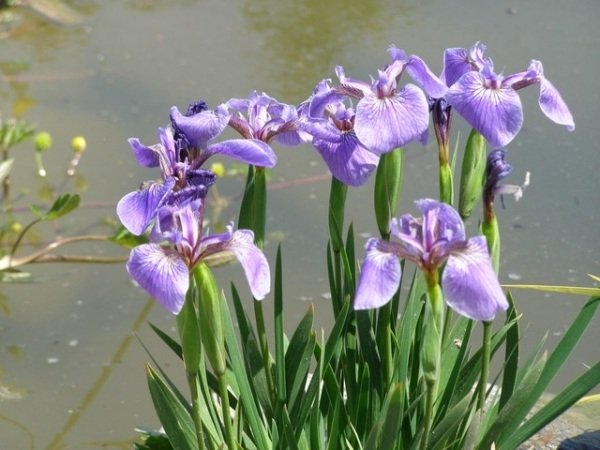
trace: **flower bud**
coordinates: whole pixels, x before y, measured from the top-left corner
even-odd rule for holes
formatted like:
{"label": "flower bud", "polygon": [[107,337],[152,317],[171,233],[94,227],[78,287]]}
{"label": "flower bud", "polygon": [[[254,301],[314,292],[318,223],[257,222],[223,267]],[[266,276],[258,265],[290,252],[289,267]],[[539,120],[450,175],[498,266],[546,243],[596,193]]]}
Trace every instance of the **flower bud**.
{"label": "flower bud", "polygon": [[52,137],[50,133],[45,131],[43,131],[36,134],[34,138],[34,143],[36,151],[40,152],[46,150],[52,146]]}
{"label": "flower bud", "polygon": [[81,153],[86,150],[87,144],[85,138],[82,136],[77,136],[72,139],[71,144],[72,150],[76,153]]}

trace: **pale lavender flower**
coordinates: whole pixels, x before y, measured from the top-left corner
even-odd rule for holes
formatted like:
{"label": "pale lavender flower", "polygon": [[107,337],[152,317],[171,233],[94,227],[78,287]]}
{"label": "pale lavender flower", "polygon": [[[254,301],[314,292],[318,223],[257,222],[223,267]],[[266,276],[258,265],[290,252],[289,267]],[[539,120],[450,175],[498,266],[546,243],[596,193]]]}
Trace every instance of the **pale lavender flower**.
{"label": "pale lavender flower", "polygon": [[354,301],[354,309],[367,309],[380,307],[388,302],[399,287],[401,275],[401,266],[398,258],[404,258],[411,261],[427,274],[432,274],[444,266],[441,285],[445,300],[449,307],[461,315],[476,320],[488,321],[493,319],[499,310],[507,310],[508,304],[492,267],[485,238],[478,236],[466,239],[464,225],[458,213],[450,205],[430,199],[423,199],[415,202],[423,215],[420,219],[408,214],[391,221],[391,232],[400,242],[394,242],[373,238],[368,240],[366,246],[366,256],[362,266]]}
{"label": "pale lavender flower", "polygon": [[449,104],[474,128],[486,138],[493,148],[500,148],[512,141],[523,125],[523,115],[521,102],[517,90],[534,84],[540,86],[540,93],[538,103],[543,113],[555,123],[566,126],[569,131],[573,131],[575,127],[573,118],[566,104],[558,91],[544,75],[542,63],[536,60],[532,60],[527,70],[504,77],[502,74],[495,74],[492,59],[482,57],[484,46],[477,44],[463,60],[460,56],[460,49],[453,49],[448,58],[443,77],[448,83],[452,83],[445,96]]}
{"label": "pale lavender flower", "polygon": [[420,84],[428,95],[434,98],[440,98],[445,94],[447,87],[437,76],[433,74],[422,59],[415,55],[407,56],[403,50],[391,46],[388,51],[392,61],[385,69],[379,70],[377,78],[368,83],[346,77],[344,70],[341,66],[336,67],[336,74],[341,85],[336,91],[357,99],[354,129],[357,137],[366,148],[379,155],[403,146],[414,140],[420,139],[422,141],[426,138],[429,121],[429,105],[425,93],[418,87],[409,83],[398,89],[398,81],[405,71]]}
{"label": "pale lavender flower", "polygon": [[278,101],[265,93],[259,94],[254,90],[248,98],[236,99],[231,99],[226,103],[227,107],[237,113],[230,117],[228,124],[246,139],[255,139],[265,143],[269,143],[274,140],[279,143],[288,146],[294,146],[306,141],[307,137],[298,127],[298,113],[295,107]]}
{"label": "pale lavender flower", "polygon": [[151,242],[133,248],[126,266],[129,273],[134,280],[166,309],[173,314],[178,314],[183,306],[189,286],[190,273],[198,263],[216,255],[231,254],[237,258],[243,269],[254,297],[258,300],[263,299],[270,291],[270,273],[268,263],[263,253],[255,246],[253,233],[249,230],[233,230],[231,224],[223,234],[202,236],[202,201],[185,201],[183,205],[164,207],[159,210],[155,227],[150,236]]}
{"label": "pale lavender flower", "polygon": [[346,185],[357,186],[364,184],[370,175],[377,166],[379,157],[364,147],[358,139],[354,131],[355,114],[352,108],[346,106],[344,96],[337,94],[327,79],[321,81],[316,87],[312,96],[299,107],[301,118],[301,129],[305,131],[312,136],[312,144],[321,156],[334,177]]}

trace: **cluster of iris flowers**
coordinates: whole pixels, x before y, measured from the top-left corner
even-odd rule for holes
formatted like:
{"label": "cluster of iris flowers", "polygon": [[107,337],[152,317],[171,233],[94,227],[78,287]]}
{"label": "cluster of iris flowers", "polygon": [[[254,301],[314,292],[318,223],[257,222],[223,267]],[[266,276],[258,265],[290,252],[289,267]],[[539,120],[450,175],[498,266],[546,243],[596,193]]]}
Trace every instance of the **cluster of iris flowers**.
{"label": "cluster of iris flowers", "polygon": [[[326,78],[317,84],[311,96],[297,107],[279,102],[266,94],[254,92],[246,99],[232,99],[212,110],[202,102],[192,104],[184,114],[175,107],[171,109],[169,126],[159,129],[159,143],[147,147],[134,137],[128,141],[138,162],[143,167],[160,167],[160,180],[145,182],[137,191],[129,193],[118,202],[117,213],[122,223],[132,234],[141,235],[150,228],[148,243],[137,246],[131,252],[127,267],[132,278],[171,313],[179,314],[189,286],[189,272],[203,259],[221,252],[233,254],[240,262],[254,297],[262,300],[270,291],[270,271],[265,255],[253,244],[253,231],[228,229],[222,234],[204,234],[203,221],[206,196],[217,175],[201,166],[211,155],[223,155],[257,167],[274,167],[277,158],[270,145],[273,140],[289,146],[310,142],[319,153],[334,177],[346,185],[363,185],[377,166],[381,155],[414,141],[426,142],[432,105],[443,105],[446,116],[453,110],[486,139],[495,151],[491,153],[486,183],[486,199],[510,191],[498,187],[498,181],[507,174],[503,147],[512,141],[522,126],[523,116],[518,90],[534,84],[540,87],[539,105],[543,113],[555,123],[574,129],[571,113],[555,87],[545,78],[541,62],[533,59],[525,71],[506,76],[494,72],[492,59],[484,57],[484,44],[476,43],[471,49],[453,48],[444,51],[442,74],[436,76],[422,59],[392,46],[389,50],[390,62],[369,83],[349,78],[342,67],[336,67],[337,84]],[[466,238],[462,219],[452,206],[430,199],[416,201],[422,218],[404,215],[390,223],[391,233],[399,242],[373,238],[368,240],[354,301],[355,309],[377,308],[388,302],[399,286],[401,274],[398,258],[405,258],[415,263],[427,276],[443,268],[441,283],[447,304],[458,313],[472,319],[488,321],[508,306],[494,271],[484,236]],[[239,133],[239,139],[218,140],[228,126]],[[406,72],[417,84],[400,84],[401,77]]]}

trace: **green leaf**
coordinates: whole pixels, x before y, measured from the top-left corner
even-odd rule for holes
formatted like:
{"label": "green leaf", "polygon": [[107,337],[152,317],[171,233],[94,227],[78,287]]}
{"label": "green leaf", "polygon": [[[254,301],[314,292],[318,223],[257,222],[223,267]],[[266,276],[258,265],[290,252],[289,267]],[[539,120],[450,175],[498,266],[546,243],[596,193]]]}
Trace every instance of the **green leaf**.
{"label": "green leaf", "polygon": [[[314,308],[312,304],[294,332],[288,346],[285,356],[285,369],[287,393],[287,401],[288,405],[295,405],[298,395],[303,395],[305,388],[304,388],[316,342],[316,338],[312,329],[314,313]],[[296,424],[297,428],[303,424]]]}
{"label": "green leaf", "polygon": [[512,295],[508,291],[507,299],[509,303],[509,308],[507,311],[507,322],[512,322],[513,324],[507,331],[504,367],[502,373],[502,381],[501,394],[499,402],[499,409],[502,409],[508,400],[512,395],[516,386],[517,381],[519,354],[520,333],[518,320],[516,320],[518,315],[514,303]]}
{"label": "green leaf", "polygon": [[512,285],[501,285],[505,288],[512,289],[525,289],[545,292],[549,292],[567,294],[590,296],[596,296],[600,295],[600,288],[591,288],[583,287],[565,286],[543,285]]}
{"label": "green leaf", "polygon": [[38,206],[32,205],[31,207],[31,211],[42,220],[47,221],[51,221],[63,216],[73,211],[79,206],[80,198],[78,194],[70,195],[72,194],[65,194],[58,197],[47,212],[43,212]]}
{"label": "green leaf", "polygon": [[600,383],[600,362],[598,362],[569,385],[522,425],[519,429],[508,435],[506,441],[500,441],[497,449],[510,449],[515,448],[560,415]]}
{"label": "green leaf", "polygon": [[167,334],[158,328],[158,327],[151,323],[148,323],[153,330],[163,341],[178,357],[182,359],[183,355],[181,345],[172,338]]}
{"label": "green leaf", "polygon": [[390,450],[394,449],[397,443],[400,428],[402,412],[401,405],[401,392],[404,387],[400,384],[395,384],[390,389],[386,396],[380,416],[370,432],[364,447],[367,449]]}
{"label": "green leaf", "polygon": [[239,347],[236,334],[233,325],[227,302],[224,302],[221,309],[223,316],[223,321],[227,351],[231,367],[237,383],[239,392],[239,399],[242,410],[248,420],[249,430],[258,449],[268,449],[273,447],[269,441],[267,432],[261,419],[261,414],[258,408],[256,400],[249,382],[251,378],[247,372]]}
{"label": "green leaf", "polygon": [[[519,408],[515,410],[511,416],[511,421],[506,425],[505,433],[512,433],[539,399],[564,363],[594,316],[597,308],[600,304],[600,297],[591,297],[587,302],[566,332],[554,351],[550,355],[536,384],[527,397],[523,397],[524,401],[520,403]],[[517,395],[516,391],[513,397]]]}
{"label": "green leaf", "polygon": [[157,372],[149,365],[147,365],[147,376],[148,384],[155,409],[163,427],[171,443],[175,449],[182,450],[188,450],[198,449],[198,444],[192,419],[186,407],[179,402],[178,398]]}

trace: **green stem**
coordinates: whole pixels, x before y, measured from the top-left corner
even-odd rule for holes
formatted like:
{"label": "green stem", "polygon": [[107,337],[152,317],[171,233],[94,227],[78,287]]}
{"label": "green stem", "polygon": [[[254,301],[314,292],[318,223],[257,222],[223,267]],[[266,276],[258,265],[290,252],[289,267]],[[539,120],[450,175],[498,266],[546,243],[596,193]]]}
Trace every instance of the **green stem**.
{"label": "green stem", "polygon": [[427,321],[425,327],[422,355],[422,365],[426,384],[425,407],[423,422],[423,434],[421,440],[420,450],[426,450],[433,421],[434,409],[434,405],[437,394],[441,354],[441,339],[444,322],[444,307],[443,296],[439,282],[437,270],[425,273],[428,287],[428,306],[427,311],[430,313]]}
{"label": "green stem", "polygon": [[188,384],[192,400],[192,417],[194,424],[199,450],[203,450],[205,447],[203,430],[200,412],[201,408],[200,399],[200,390],[197,372],[190,371],[186,371]]}
{"label": "green stem", "polygon": [[477,408],[480,409],[484,406],[487,387],[487,382],[489,375],[489,369],[491,354],[492,322],[484,321],[483,324],[483,335],[482,358],[482,365],[480,377]]}
{"label": "green stem", "polygon": [[232,422],[230,406],[229,401],[228,386],[225,373],[217,374],[219,390],[222,408],[223,421],[225,429],[225,438],[227,446],[230,450],[236,450],[237,448]]}

